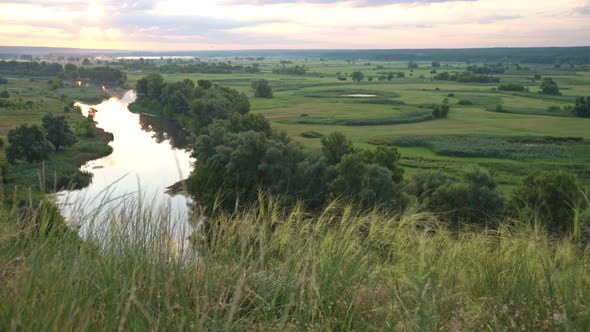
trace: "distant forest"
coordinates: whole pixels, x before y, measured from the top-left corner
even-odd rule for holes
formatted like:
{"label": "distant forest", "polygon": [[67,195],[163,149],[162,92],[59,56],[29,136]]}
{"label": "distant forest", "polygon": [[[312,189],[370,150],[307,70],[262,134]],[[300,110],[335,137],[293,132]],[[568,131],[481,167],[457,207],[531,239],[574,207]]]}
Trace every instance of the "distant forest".
{"label": "distant forest", "polygon": [[237,51],[180,51],[158,52],[133,51],[89,50],[48,48],[0,47],[0,58],[12,58],[16,55],[31,54],[36,56],[47,55],[56,56],[79,55],[94,56],[98,55],[147,57],[152,56],[183,56],[206,57],[273,57],[314,58],[352,60],[395,61],[407,61],[414,60],[456,62],[504,62],[550,64],[590,64],[590,47],[585,45],[580,47],[547,47],[525,48],[482,48],[460,49],[395,49],[389,50],[385,49],[377,50],[259,50]]}

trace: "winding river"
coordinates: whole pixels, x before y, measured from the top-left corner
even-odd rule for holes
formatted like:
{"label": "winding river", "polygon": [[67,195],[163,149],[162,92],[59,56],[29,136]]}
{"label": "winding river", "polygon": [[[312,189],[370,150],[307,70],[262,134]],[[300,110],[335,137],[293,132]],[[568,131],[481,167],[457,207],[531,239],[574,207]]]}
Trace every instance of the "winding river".
{"label": "winding river", "polygon": [[98,127],[114,135],[114,140],[109,144],[113,149],[113,153],[106,157],[86,163],[81,170],[93,173],[92,183],[82,190],[70,191],[63,191],[57,194],[58,204],[65,218],[71,225],[79,230],[80,236],[84,238],[90,235],[99,236],[115,228],[125,229],[124,224],[146,220],[166,225],[168,231],[177,238],[184,237],[190,232],[189,218],[192,201],[184,195],[169,195],[166,188],[188,177],[194,162],[189,151],[182,148],[182,129],[164,120],[130,112],[127,106],[136,99],[135,91],[128,91],[122,98],[114,97],[97,105],[78,104],[85,116],[96,110],[94,117]]}

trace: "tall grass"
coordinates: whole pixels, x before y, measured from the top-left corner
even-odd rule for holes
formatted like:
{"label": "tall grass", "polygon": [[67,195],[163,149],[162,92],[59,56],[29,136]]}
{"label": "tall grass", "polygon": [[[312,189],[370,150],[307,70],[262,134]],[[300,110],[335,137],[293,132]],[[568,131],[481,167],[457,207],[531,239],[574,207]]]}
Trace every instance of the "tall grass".
{"label": "tall grass", "polygon": [[315,330],[320,331],[363,330],[590,330],[590,251],[586,245],[573,240],[552,238],[533,223],[509,222],[495,230],[463,230],[459,233],[451,233],[431,214],[412,211],[392,216],[377,210],[366,213],[335,203],[319,214],[309,215],[299,207],[284,210],[274,200],[262,198],[257,205],[236,213],[219,215],[206,221],[203,233],[185,234],[192,244],[179,246],[167,232],[166,215],[118,214],[106,222],[132,224],[136,230],[134,237],[113,227],[109,232],[89,237],[83,242],[62,227],[42,228],[55,216],[45,207],[26,217],[18,218],[4,210],[0,216],[0,330],[135,330]]}

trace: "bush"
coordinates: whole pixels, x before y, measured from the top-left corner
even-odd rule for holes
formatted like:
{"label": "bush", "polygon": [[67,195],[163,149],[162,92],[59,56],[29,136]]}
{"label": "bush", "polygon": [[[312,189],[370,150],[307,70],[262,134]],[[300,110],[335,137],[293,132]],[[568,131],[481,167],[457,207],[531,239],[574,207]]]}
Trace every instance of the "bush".
{"label": "bush", "polygon": [[320,138],[324,137],[324,135],[320,133],[313,131],[306,131],[301,133],[301,136],[305,138],[310,138],[314,139],[316,138]]}
{"label": "bush", "polygon": [[267,80],[261,79],[260,80],[252,82],[251,86],[255,91],[255,97],[260,98],[271,98],[273,97],[273,93],[272,88]]}
{"label": "bush", "polygon": [[515,189],[511,204],[512,211],[518,214],[525,215],[537,214],[545,227],[550,231],[560,233],[565,233],[573,228],[574,208],[580,205],[580,192],[581,188],[575,176],[563,171],[545,171],[533,174],[524,179],[520,185]]}
{"label": "bush", "polygon": [[472,101],[463,99],[461,100],[456,104],[464,106],[474,105],[474,103]]}
{"label": "bush", "polygon": [[523,85],[514,83],[511,83],[507,84],[499,85],[498,90],[503,91],[514,91],[521,92],[526,91],[526,89]]}
{"label": "bush", "polygon": [[561,95],[559,88],[556,82],[551,78],[544,78],[542,82],[540,87],[541,91],[539,91],[543,94],[552,95]]}
{"label": "bush", "polygon": [[47,139],[47,135],[44,129],[37,125],[28,126],[26,123],[8,132],[8,142],[10,144],[6,150],[6,156],[9,162],[13,163],[18,159],[24,159],[29,162],[40,161],[48,159],[50,153],[55,149],[51,142]]}
{"label": "bush", "polygon": [[9,92],[5,90],[1,92],[0,93],[0,98],[9,98],[10,96]]}
{"label": "bush", "polygon": [[573,107],[573,112],[576,116],[581,117],[590,117],[590,97],[580,97],[576,99],[576,104],[574,108]]}

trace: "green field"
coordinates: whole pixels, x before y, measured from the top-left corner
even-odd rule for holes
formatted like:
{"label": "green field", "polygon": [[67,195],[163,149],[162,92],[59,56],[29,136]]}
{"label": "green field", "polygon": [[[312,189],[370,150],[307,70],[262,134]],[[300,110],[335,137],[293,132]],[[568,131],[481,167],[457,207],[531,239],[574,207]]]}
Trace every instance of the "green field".
{"label": "green field", "polygon": [[[164,74],[165,81],[175,81],[187,78],[195,80],[206,79],[234,88],[248,94],[254,112],[263,114],[272,121],[274,127],[285,131],[296,140],[316,149],[320,143],[319,137],[334,131],[342,131],[361,147],[369,147],[376,142],[390,142],[402,137],[415,136],[481,135],[485,137],[504,136],[533,136],[576,137],[590,139],[590,119],[574,118],[564,107],[573,106],[576,97],[590,95],[590,67],[555,68],[551,65],[531,65],[519,70],[512,66],[503,74],[495,74],[502,82],[493,84],[467,83],[433,80],[431,62],[418,62],[419,68],[412,71],[407,68],[407,62],[352,63],[333,60],[329,61],[290,59],[293,63],[286,66],[305,65],[310,69],[306,75],[280,75],[272,73],[272,69],[281,66],[278,59],[258,60],[262,72],[257,74]],[[539,154],[532,157],[528,153],[521,158],[492,157],[472,155],[468,157],[442,155],[429,147],[407,146],[400,147],[408,174],[419,169],[442,168],[451,172],[470,163],[478,163],[492,169],[507,189],[518,182],[522,173],[514,169],[541,169],[568,168],[586,180],[590,180],[585,161],[577,157],[590,154],[587,144],[581,149],[575,146],[570,158],[555,159],[550,155]],[[428,107],[434,103],[440,103],[444,98],[448,98],[452,108],[448,119],[433,120],[427,119]],[[268,80],[273,88],[274,99],[254,98],[250,82],[262,78]],[[559,85],[562,96],[543,95],[539,93],[540,80],[534,80],[535,74],[553,78]],[[526,92],[497,91],[498,84],[521,83],[530,90]],[[443,63],[438,72],[464,71],[467,64]],[[352,82],[350,74],[355,71],[364,72],[365,80],[358,84]],[[147,73],[129,73],[129,87]],[[390,72],[406,74],[404,78],[378,79]],[[502,113],[494,112],[498,103],[504,108]],[[559,143],[560,149],[570,149],[568,143]],[[374,97],[350,97],[356,94],[373,95]],[[245,65],[252,65],[255,61],[240,60]],[[468,105],[460,105],[459,101],[469,101]],[[337,80],[339,76],[347,77],[346,81]],[[320,135],[304,135],[311,131]],[[371,75],[374,81],[367,82]]]}

